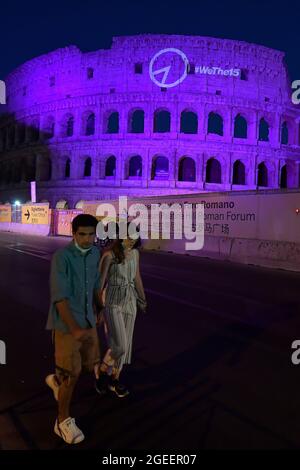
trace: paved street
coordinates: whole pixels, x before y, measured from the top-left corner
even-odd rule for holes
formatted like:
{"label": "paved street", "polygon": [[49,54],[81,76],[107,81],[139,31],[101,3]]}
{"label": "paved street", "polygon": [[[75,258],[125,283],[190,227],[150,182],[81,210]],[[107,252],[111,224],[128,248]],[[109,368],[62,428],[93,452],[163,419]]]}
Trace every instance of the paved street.
{"label": "paved street", "polygon": [[[135,331],[133,365],[126,369],[123,378],[133,391],[128,398],[121,400],[109,395],[100,398],[94,391],[92,377],[82,376],[76,390],[73,412],[87,437],[76,449],[232,449],[285,449],[300,448],[300,367],[291,363],[291,343],[300,337],[300,274],[279,270],[271,270],[187,256],[153,252],[143,252],[141,270],[149,303],[149,313],[138,317]],[[68,238],[43,238],[0,233],[0,292],[1,298],[0,339],[6,342],[8,364],[0,366],[0,444],[2,449],[71,449],[52,432],[56,414],[56,404],[49,390],[44,383],[44,377],[53,370],[51,334],[44,330],[49,302],[48,281],[51,255],[59,247],[67,244]]]}

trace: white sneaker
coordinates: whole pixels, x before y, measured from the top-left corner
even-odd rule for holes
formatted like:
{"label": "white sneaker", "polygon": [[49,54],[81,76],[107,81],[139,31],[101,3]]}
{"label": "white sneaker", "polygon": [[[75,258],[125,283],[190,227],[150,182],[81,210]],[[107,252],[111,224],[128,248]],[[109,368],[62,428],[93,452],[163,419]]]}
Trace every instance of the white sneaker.
{"label": "white sneaker", "polygon": [[55,374],[51,374],[47,376],[45,380],[46,384],[52,389],[54,396],[55,400],[57,401],[58,399],[59,385],[56,378]]}
{"label": "white sneaker", "polygon": [[84,440],[85,437],[81,430],[77,427],[76,423],[74,418],[69,417],[67,419],[60,423],[58,423],[58,419],[56,419],[56,420],[54,428],[54,432],[63,439],[66,443],[71,444],[76,444]]}

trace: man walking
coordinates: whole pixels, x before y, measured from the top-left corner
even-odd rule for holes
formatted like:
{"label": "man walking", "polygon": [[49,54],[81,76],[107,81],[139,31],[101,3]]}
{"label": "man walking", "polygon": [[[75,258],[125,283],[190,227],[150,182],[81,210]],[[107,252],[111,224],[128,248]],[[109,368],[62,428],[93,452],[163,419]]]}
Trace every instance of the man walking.
{"label": "man walking", "polygon": [[99,342],[96,327],[97,291],[100,285],[99,262],[100,254],[98,249],[93,245],[96,233],[97,219],[89,214],[80,214],[73,219],[72,224],[73,241],[64,248],[57,251],[52,258],[50,281],[51,295],[51,302],[47,325],[47,329],[52,329],[55,352],[55,359],[56,373],[46,376],[46,383],[53,390],[54,396],[58,403],[58,416],[55,423],[54,432],[69,444],[75,444],[80,442],[84,439],[84,435],[70,415],[70,405],[75,386],[82,369],[86,369],[91,372],[95,371],[96,378],[99,377],[98,371],[100,360]]}

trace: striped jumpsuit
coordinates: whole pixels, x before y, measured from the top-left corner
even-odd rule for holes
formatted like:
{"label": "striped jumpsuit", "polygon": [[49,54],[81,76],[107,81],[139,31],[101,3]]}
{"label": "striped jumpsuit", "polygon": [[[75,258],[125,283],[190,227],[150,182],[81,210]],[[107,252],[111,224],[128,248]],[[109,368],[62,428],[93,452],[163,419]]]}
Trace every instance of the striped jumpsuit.
{"label": "striped jumpsuit", "polygon": [[108,341],[111,351],[111,355],[116,361],[114,366],[121,370],[124,364],[130,364],[132,353],[132,344],[134,327],[137,310],[137,296],[134,281],[137,272],[138,252],[134,248],[125,259],[123,263],[118,264],[113,253],[113,258],[107,274],[107,284],[105,296],[105,305],[104,314],[108,332]]}

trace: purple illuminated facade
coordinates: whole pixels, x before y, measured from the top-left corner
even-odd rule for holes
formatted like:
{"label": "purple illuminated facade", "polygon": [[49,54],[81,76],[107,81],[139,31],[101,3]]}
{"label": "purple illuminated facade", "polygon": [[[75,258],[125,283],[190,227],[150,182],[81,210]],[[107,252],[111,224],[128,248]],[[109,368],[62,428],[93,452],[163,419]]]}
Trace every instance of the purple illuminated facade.
{"label": "purple illuminated facade", "polygon": [[84,53],[75,46],[66,47],[28,61],[7,76],[8,113],[0,120],[0,202],[6,202],[18,199],[24,202],[29,199],[29,181],[36,180],[38,201],[49,201],[52,207],[79,207],[82,200],[98,200],[115,198],[119,195],[144,196],[196,193],[197,192],[299,187],[300,142],[299,131],[300,111],[291,101],[291,88],[282,52],[253,44],[237,41],[195,36],[159,35],[145,35],[113,38],[111,49]]}

